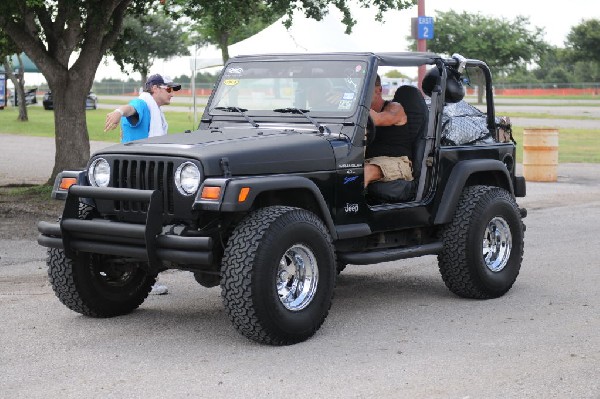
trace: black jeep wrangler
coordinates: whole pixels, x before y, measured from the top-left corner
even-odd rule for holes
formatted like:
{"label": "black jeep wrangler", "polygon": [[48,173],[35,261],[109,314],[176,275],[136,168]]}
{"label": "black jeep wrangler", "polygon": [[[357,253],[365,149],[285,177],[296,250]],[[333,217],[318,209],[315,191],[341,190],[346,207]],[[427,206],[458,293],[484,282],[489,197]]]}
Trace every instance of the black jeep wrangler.
{"label": "black jeep wrangler", "polygon": [[[494,113],[491,74],[484,62],[459,57],[445,58],[429,53],[340,53],[336,54],[286,54],[242,56],[231,59],[223,69],[196,131],[114,145],[93,155],[84,171],[63,171],[57,178],[52,197],[65,200],[64,212],[58,223],[39,222],[39,244],[48,248],[49,279],[59,300],[71,310],[93,317],[109,317],[129,313],[143,303],[159,272],[169,269],[191,270],[199,284],[208,287],[220,285],[225,308],[234,326],[250,340],[282,346],[306,340],[320,328],[331,306],[336,277],[347,264],[363,265],[436,254],[442,278],[449,289],[460,297],[485,299],[502,296],[514,284],[522,263],[525,213],[514,199],[525,195],[525,180],[515,175],[515,142],[504,138],[508,126],[500,124]],[[365,148],[377,133],[369,113],[378,67],[412,68],[414,75],[420,65],[431,69],[423,83],[428,103],[413,86],[400,86],[399,90],[420,94],[403,106],[418,135],[412,157],[414,181],[375,182],[364,189]],[[467,124],[480,126],[476,140],[447,139],[461,124],[462,112],[445,112],[464,97],[464,84],[472,69],[485,79],[486,108],[484,113],[463,102],[473,112]],[[462,130],[472,135],[472,127]]]}

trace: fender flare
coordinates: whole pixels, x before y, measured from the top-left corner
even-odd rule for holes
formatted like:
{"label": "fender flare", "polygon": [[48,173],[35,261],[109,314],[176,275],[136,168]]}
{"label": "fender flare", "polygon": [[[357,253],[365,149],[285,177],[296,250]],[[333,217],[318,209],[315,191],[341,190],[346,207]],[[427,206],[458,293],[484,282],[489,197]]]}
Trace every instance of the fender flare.
{"label": "fender flare", "polygon": [[[289,189],[305,189],[312,193],[319,207],[326,225],[333,239],[337,240],[337,232],[329,208],[316,184],[308,178],[299,176],[265,176],[265,177],[233,178],[227,178],[207,179],[203,184],[199,191],[201,194],[203,186],[218,186],[222,187],[221,197],[218,202],[205,200],[198,197],[195,205],[201,209],[225,212],[245,212],[249,210],[253,204],[257,196],[264,192],[273,191],[279,191]],[[243,187],[251,188],[245,200],[240,202],[238,198]]]}
{"label": "fender flare", "polygon": [[438,225],[447,223],[451,221],[460,197],[467,181],[469,177],[475,173],[486,171],[491,172],[500,172],[504,179],[509,192],[514,196],[514,192],[512,180],[505,164],[498,160],[479,159],[477,160],[470,160],[462,161],[456,164],[453,169],[446,185],[435,216],[434,224]]}

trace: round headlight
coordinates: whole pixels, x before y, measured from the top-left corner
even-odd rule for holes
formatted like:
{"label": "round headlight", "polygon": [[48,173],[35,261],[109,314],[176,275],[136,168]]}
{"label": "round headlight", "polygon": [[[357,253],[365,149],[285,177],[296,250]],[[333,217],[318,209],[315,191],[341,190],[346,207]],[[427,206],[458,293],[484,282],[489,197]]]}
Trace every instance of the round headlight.
{"label": "round headlight", "polygon": [[198,189],[200,185],[201,181],[200,172],[198,168],[194,163],[190,162],[185,162],[178,167],[175,173],[175,183],[178,190],[181,194],[186,195],[191,195],[195,193]]}
{"label": "round headlight", "polygon": [[93,186],[102,187],[107,187],[109,183],[110,179],[110,167],[109,162],[102,158],[98,158],[93,161],[88,170],[88,175],[90,182]]}

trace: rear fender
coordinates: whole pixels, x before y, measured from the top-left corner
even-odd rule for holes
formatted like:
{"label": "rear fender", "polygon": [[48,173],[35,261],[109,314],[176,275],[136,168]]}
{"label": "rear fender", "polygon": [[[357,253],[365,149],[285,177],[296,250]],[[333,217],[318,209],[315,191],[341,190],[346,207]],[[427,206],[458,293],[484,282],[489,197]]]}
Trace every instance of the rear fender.
{"label": "rear fender", "polygon": [[460,162],[454,166],[447,183],[442,197],[439,203],[434,223],[438,225],[447,223],[451,221],[454,215],[456,207],[465,186],[469,185],[474,181],[481,181],[483,172],[494,174],[491,178],[485,180],[486,184],[493,185],[505,188],[514,196],[514,192],[512,180],[505,164],[498,160],[479,159],[477,160],[469,160]]}

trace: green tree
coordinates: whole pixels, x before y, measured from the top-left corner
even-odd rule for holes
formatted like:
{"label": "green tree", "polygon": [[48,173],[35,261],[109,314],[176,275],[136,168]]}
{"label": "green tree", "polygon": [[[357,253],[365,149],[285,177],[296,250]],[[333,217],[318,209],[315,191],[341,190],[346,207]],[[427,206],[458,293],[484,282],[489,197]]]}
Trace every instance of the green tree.
{"label": "green tree", "polygon": [[572,27],[570,32],[567,36],[566,46],[572,51],[571,56],[572,60],[592,60],[600,63],[600,20],[598,19],[583,20],[579,25]]}
{"label": "green tree", "polygon": [[139,0],[12,0],[0,2],[0,29],[8,35],[28,56],[37,66],[44,76],[53,93],[55,121],[55,138],[56,146],[55,163],[48,183],[52,183],[57,173],[64,170],[81,168],[86,164],[90,154],[89,139],[86,123],[85,100],[92,85],[97,68],[102,58],[115,42],[121,31],[124,16],[128,13],[142,13],[156,3]]}
{"label": "green tree", "polygon": [[410,79],[410,77],[400,71],[396,69],[392,69],[384,74],[385,77],[392,78],[397,78]]}
{"label": "green tree", "polygon": [[562,48],[552,47],[541,56],[537,62],[537,67],[531,71],[533,75],[539,82],[546,83],[568,83],[573,81],[573,63],[569,61],[569,51]]}
{"label": "green tree", "polygon": [[453,11],[443,12],[437,11],[435,21],[435,35],[433,39],[428,41],[427,46],[429,51],[444,54],[460,53],[466,57],[480,59],[486,62],[494,73],[508,73],[529,63],[538,61],[541,55],[545,53],[549,47],[543,39],[544,33],[543,29],[531,26],[528,17],[518,16],[513,20],[502,18],[496,18],[464,12],[460,13]]}
{"label": "green tree", "polygon": [[191,17],[195,22],[193,28],[197,35],[193,39],[194,43],[200,46],[211,44],[216,46],[220,49],[223,62],[226,62],[229,58],[228,46],[245,39],[259,32],[277,20],[281,15],[274,12],[261,1],[246,1],[243,6],[237,1],[230,1],[230,6],[223,6],[224,1],[209,1],[183,1],[185,14]]}
{"label": "green tree", "polygon": [[600,62],[592,61],[579,61],[573,65],[573,81],[581,83],[596,83],[600,82]]}
{"label": "green tree", "polygon": [[[350,33],[356,22],[353,18],[346,0],[201,0],[174,0],[175,7],[173,11],[182,13],[192,18],[197,24],[196,30],[199,36],[196,42],[201,45],[210,44],[216,45],[221,50],[223,61],[227,61],[229,57],[228,46],[254,35],[285,15],[284,25],[289,28],[292,23],[293,11],[300,10],[308,17],[319,21],[328,13],[329,5],[335,5],[343,14],[342,22],[346,25],[346,33]],[[384,11],[394,9],[399,10],[410,7],[416,4],[417,0],[358,0],[358,4],[365,8],[373,6],[377,7],[378,13],[376,17],[381,22]]]}
{"label": "green tree", "polygon": [[[0,58],[6,74],[13,83],[15,90],[15,97],[19,102],[18,106],[19,110],[17,120],[24,122],[28,121],[28,117],[25,98],[24,65],[21,56],[21,51],[14,41],[8,36],[4,32],[0,31]],[[18,64],[15,69],[12,63],[12,55],[17,54]]]}
{"label": "green tree", "polygon": [[[483,60],[490,68],[493,74],[506,75],[523,68],[529,63],[538,61],[541,55],[547,51],[548,45],[543,39],[544,31],[540,28],[530,26],[528,17],[518,16],[513,20],[508,20],[504,18],[495,18],[466,12],[458,13],[454,11],[442,12],[436,10],[435,25],[435,37],[427,43],[428,50],[437,53],[448,55],[458,53],[466,57]],[[482,75],[472,77],[472,81],[480,85],[482,84]],[[483,97],[483,90],[478,90],[480,104]],[[414,42],[412,48],[417,48]]]}
{"label": "green tree", "polygon": [[166,59],[176,56],[190,55],[187,46],[187,37],[184,33],[182,27],[170,18],[163,14],[154,13],[141,16],[126,16],[123,25],[123,32],[109,51],[123,72],[127,73],[127,65],[131,66],[132,70],[141,73],[141,82],[145,82],[149,72],[156,59]]}

